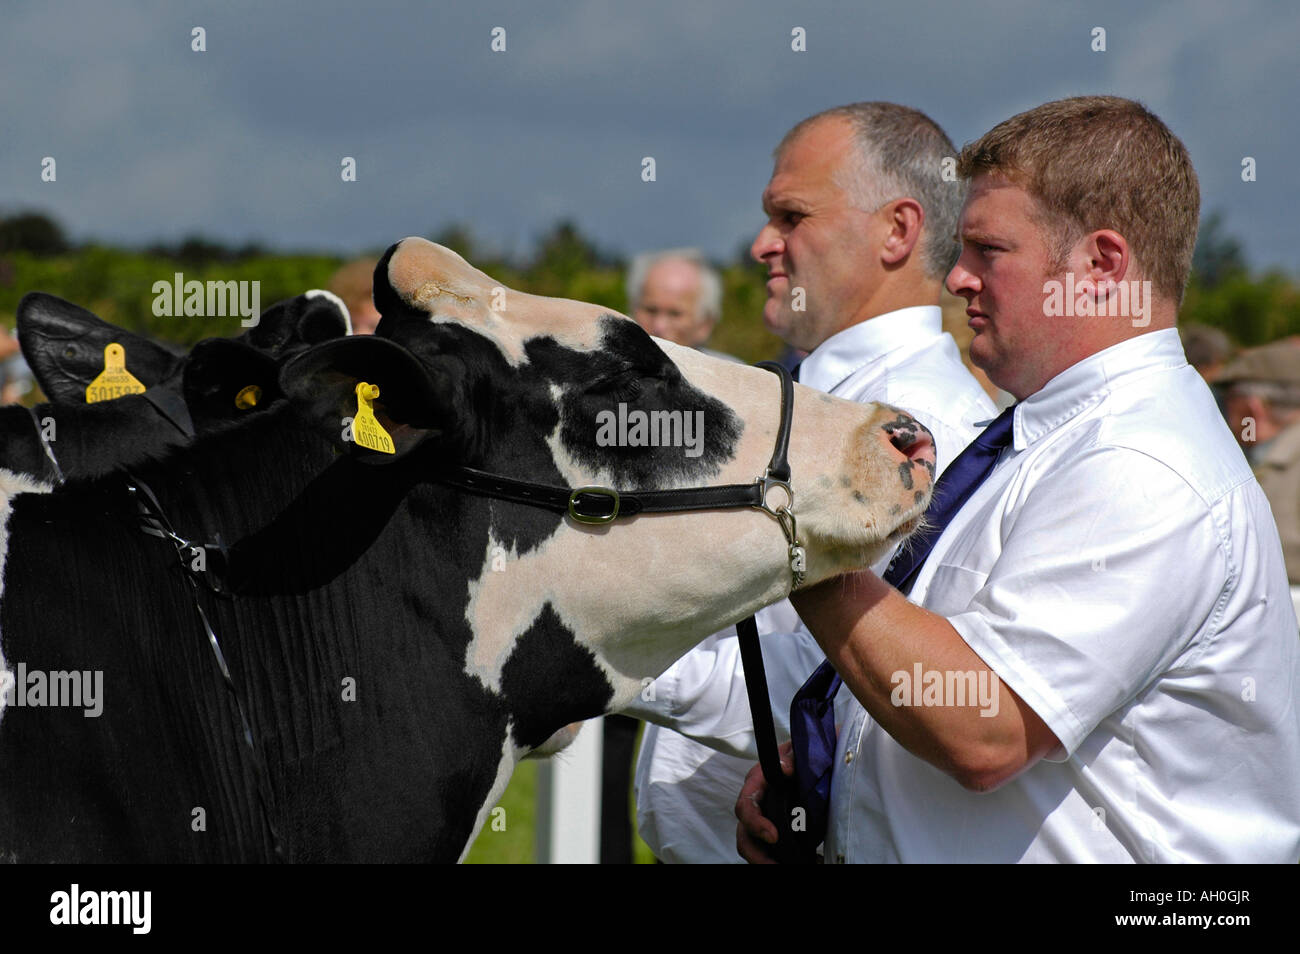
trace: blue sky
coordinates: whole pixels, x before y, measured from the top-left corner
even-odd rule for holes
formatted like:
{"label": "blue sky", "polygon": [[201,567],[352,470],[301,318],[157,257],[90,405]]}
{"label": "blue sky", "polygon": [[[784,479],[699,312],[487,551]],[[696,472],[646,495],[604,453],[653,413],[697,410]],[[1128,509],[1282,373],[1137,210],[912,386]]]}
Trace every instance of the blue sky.
{"label": "blue sky", "polygon": [[[772,147],[794,121],[828,106],[864,99],[888,99],[926,110],[959,145],[1015,112],[1061,96],[1105,92],[1142,99],[1185,140],[1200,175],[1204,210],[1221,209],[1252,265],[1300,272],[1297,184],[1300,5],[1282,2],[1098,2],[866,3],[675,0],[656,2],[297,3],[27,2],[5,3],[0,49],[0,210],[39,209],[55,215],[73,237],[141,243],[201,233],[229,242],[350,252],[460,222],[503,253],[524,254],[541,231],[565,217],[614,253],[688,244],[727,258],[762,224],[758,198],[770,172]],[[357,182],[341,181],[340,160],[357,158]],[[1241,182],[1241,159],[1255,157],[1258,181]],[[44,156],[56,157],[57,182],[39,179]],[[791,51],[791,28],[807,30],[807,52]],[[641,181],[643,156],[655,157],[657,182]],[[207,52],[190,50],[194,26],[205,28]],[[506,29],[506,52],[491,52],[491,30]],[[1089,48],[1097,25],[1106,29],[1106,52]]]}

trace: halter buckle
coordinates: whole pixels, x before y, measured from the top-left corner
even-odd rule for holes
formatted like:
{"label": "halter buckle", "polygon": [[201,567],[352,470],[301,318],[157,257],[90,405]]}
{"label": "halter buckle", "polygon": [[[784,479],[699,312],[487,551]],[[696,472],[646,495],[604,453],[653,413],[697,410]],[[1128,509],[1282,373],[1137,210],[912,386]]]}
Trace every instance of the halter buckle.
{"label": "halter buckle", "polygon": [[[758,508],[779,519],[781,514],[790,512],[794,506],[794,495],[789,482],[772,477],[769,470],[763,477],[756,479],[755,483],[760,488],[760,498]],[[771,507],[768,502],[768,495],[773,487],[779,488],[786,494],[786,504],[776,508]]]}
{"label": "halter buckle", "polygon": [[[620,509],[620,495],[615,489],[597,486],[583,486],[572,491],[568,500],[568,513],[576,522],[588,525],[604,525],[612,522],[618,517]],[[612,500],[612,510],[606,514],[588,514],[577,510],[578,498],[584,494],[607,497]]]}

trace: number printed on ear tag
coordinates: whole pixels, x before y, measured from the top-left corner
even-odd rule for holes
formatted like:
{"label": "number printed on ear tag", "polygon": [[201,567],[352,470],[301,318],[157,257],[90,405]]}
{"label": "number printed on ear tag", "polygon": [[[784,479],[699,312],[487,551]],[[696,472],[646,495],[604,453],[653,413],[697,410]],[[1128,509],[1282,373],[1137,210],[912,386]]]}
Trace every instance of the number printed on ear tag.
{"label": "number printed on ear tag", "polygon": [[125,368],[125,352],[123,346],[117,343],[111,343],[104,348],[104,369],[91,383],[86,390],[86,403],[93,403],[115,399],[126,395],[145,393],[146,387]]}
{"label": "number printed on ear tag", "polygon": [[353,436],[356,444],[371,450],[389,454],[395,454],[395,448],[391,437],[375,417],[372,403],[381,394],[378,386],[361,381],[356,387],[358,406],[353,422]]}

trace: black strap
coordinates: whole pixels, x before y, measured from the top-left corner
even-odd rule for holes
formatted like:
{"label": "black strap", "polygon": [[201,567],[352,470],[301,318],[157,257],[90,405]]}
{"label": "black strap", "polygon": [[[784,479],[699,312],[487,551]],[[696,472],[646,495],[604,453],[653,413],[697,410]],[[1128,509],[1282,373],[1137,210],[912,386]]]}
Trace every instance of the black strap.
{"label": "black strap", "polygon": [[769,693],[757,630],[755,617],[751,616],[739,622],[736,626],[743,669],[761,767],[770,787],[773,779],[781,779],[785,777],[781,769]]}
{"label": "black strap", "polygon": [[44,435],[43,428],[34,407],[26,407],[36,429],[38,440],[53,469],[58,486],[64,484],[66,479],[51,445]]}
{"label": "black strap", "polygon": [[198,597],[198,584],[186,555],[199,545],[192,544],[175,532],[154,492],[145,482],[124,470],[128,479],[127,490],[136,501],[140,512],[142,532],[168,540],[173,543],[190,588],[193,603],[216,661],[219,672],[232,698],[240,721],[244,742],[252,760],[261,816],[271,836],[276,860],[284,860],[282,841],[274,821],[277,814],[276,804],[265,762],[255,742],[250,723],[240,699],[217,635],[208,618]]}
{"label": "black strap", "polygon": [[786,482],[790,480],[791,472],[787,457],[792,422],[793,398],[793,380],[790,371],[778,363],[771,361],[764,361],[754,365],[777,373],[781,384],[782,398],[779,428],[773,454],[768,467],[768,472],[771,477]]}
{"label": "black strap", "polygon": [[765,817],[772,822],[778,833],[778,843],[769,849],[777,861],[783,864],[812,863],[816,861],[816,846],[795,827],[797,820],[793,810],[796,806],[794,779],[783,772],[781,767],[769,692],[755,618],[751,616],[739,622],[736,626],[743,671],[761,768],[767,787],[760,807]]}
{"label": "black strap", "polygon": [[[450,467],[434,478],[437,482],[478,495],[537,507],[559,513],[567,513],[584,522],[608,522],[617,518],[645,513],[665,513],[764,506],[766,487],[762,479],[747,483],[666,490],[622,491],[601,487],[567,488],[516,479],[464,466]],[[773,452],[767,468],[767,477],[788,484],[790,477],[788,449],[793,411],[793,383],[788,369],[774,362],[761,362],[755,366],[776,372],[781,382],[781,413]]]}
{"label": "black strap", "polygon": [[[736,627],[742,666],[760,763],[767,787],[762,805],[763,815],[776,826],[779,841],[772,851],[781,863],[808,863],[815,860],[815,853],[810,851],[805,839],[798,839],[791,810],[794,806],[793,780],[782,771],[776,737],[770,697],[755,618],[751,616],[739,622]],[[769,471],[770,477],[789,482],[790,469],[786,455],[792,418],[793,388],[792,374],[773,362],[764,362],[757,366],[779,369],[783,398],[781,427]]]}
{"label": "black strap", "polygon": [[[523,481],[463,466],[450,469],[434,478],[440,483],[462,489],[474,494],[537,507],[559,513],[569,513],[571,498],[581,514],[595,518],[609,516],[613,511],[613,493],[603,488],[568,488]],[[762,490],[758,484],[734,484],[660,491],[617,492],[618,516],[632,516],[637,514],[759,506]]]}

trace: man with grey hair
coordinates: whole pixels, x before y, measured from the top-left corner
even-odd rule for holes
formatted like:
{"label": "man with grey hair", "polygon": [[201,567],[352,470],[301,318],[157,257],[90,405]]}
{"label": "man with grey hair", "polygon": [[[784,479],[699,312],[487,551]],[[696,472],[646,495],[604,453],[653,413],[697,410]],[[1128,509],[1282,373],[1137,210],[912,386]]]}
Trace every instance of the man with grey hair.
{"label": "man with grey hair", "polygon": [[627,287],[630,314],[648,333],[684,346],[701,349],[711,336],[721,315],[722,288],[719,276],[696,249],[673,249],[636,255],[628,270]]}
{"label": "man with grey hair", "polygon": [[[956,226],[965,190],[948,171],[957,152],[942,130],[920,111],[888,103],[860,103],[824,111],[796,125],[781,141],[762,204],[768,219],[753,243],[750,254],[769,268],[764,323],[790,346],[810,352],[797,370],[801,383],[850,400],[883,402],[908,411],[933,431],[940,473],[997,411],[962,362],[955,341],[943,331],[939,302],[943,278],[957,257]],[[646,689],[628,712],[649,720],[637,769],[638,818],[642,836],[663,862],[737,862],[734,803],[756,751],[734,628],[710,637]],[[778,736],[788,737],[789,704],[800,685],[825,656],[785,600],[757,614]]]}

